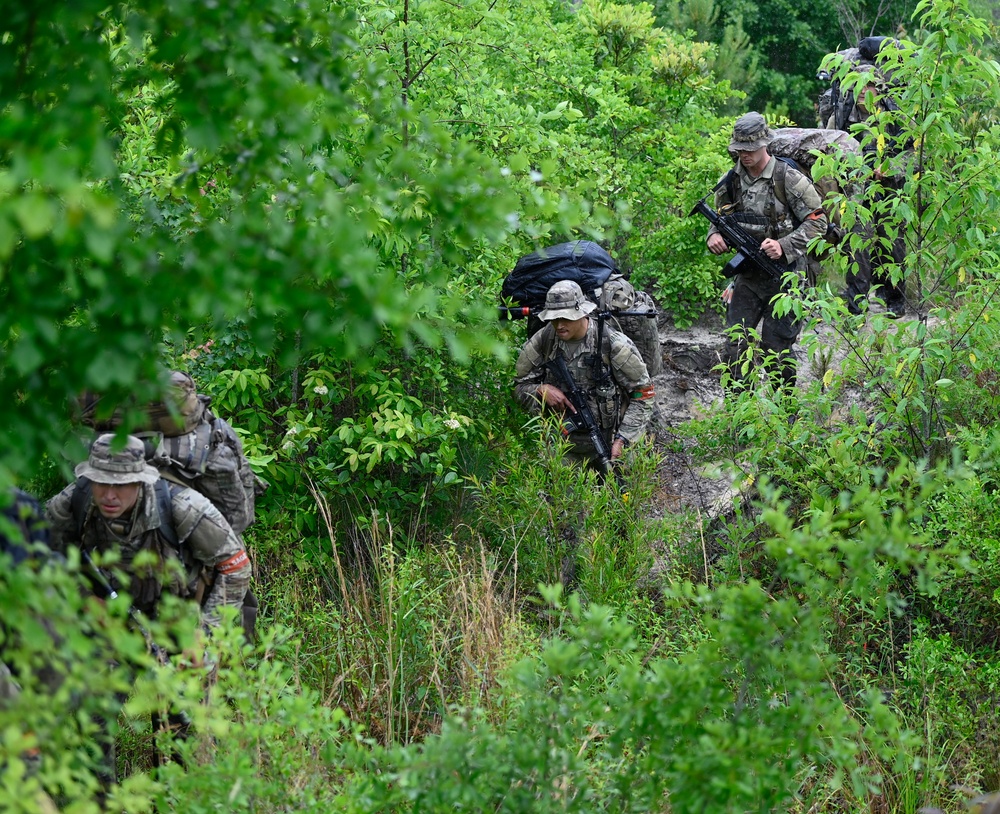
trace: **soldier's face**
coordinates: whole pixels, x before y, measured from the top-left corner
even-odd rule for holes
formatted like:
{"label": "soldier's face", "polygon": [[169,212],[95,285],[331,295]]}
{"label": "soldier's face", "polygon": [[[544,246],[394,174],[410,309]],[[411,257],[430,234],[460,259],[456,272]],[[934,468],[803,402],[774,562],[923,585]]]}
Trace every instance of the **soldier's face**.
{"label": "soldier's face", "polygon": [[108,519],[115,519],[124,515],[136,504],[140,489],[141,483],[117,484],[104,484],[92,482],[92,494],[94,503],[102,515]]}
{"label": "soldier's face", "polygon": [[567,341],[577,341],[581,339],[586,335],[588,327],[588,318],[585,316],[575,320],[570,320],[561,318],[557,318],[552,321],[556,335],[560,340]]}
{"label": "soldier's face", "polygon": [[737,151],[740,163],[749,171],[759,173],[765,167],[769,157],[766,146],[753,151]]}

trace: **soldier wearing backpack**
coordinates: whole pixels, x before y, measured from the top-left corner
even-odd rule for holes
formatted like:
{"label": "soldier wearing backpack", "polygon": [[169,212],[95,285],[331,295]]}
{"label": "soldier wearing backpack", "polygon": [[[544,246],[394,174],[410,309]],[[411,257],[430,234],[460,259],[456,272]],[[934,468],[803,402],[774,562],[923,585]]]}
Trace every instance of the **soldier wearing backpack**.
{"label": "soldier wearing backpack", "polygon": [[864,231],[862,248],[852,254],[850,266],[845,276],[846,287],[843,295],[852,314],[861,314],[866,307],[869,291],[874,287],[878,298],[884,303],[887,315],[894,319],[904,316],[906,310],[905,281],[892,282],[892,268],[901,269],[906,257],[905,224],[893,220],[885,207],[901,190],[905,181],[904,156],[908,148],[900,142],[900,124],[890,120],[881,133],[876,120],[883,114],[894,114],[899,108],[891,93],[895,87],[893,69],[902,57],[901,43],[890,38],[873,36],[862,39],[856,47],[826,58],[842,77],[846,69],[857,75],[854,90],[844,90],[838,77],[831,86],[830,116],[823,125],[827,128],[850,132],[861,144],[862,154],[871,170],[872,177],[865,192],[865,207],[872,212],[871,222]]}
{"label": "soldier wearing backpack", "polygon": [[[648,371],[636,346],[629,338],[608,324],[602,325],[590,316],[597,308],[576,282],[565,280],[553,284],[546,294],[545,309],[538,316],[546,325],[526,342],[519,355],[516,365],[515,393],[518,400],[528,411],[539,412],[545,408],[558,412],[574,409],[555,379],[547,363],[560,353],[566,360],[567,367],[576,385],[586,391],[588,405],[610,449],[611,460],[620,457],[626,445],[642,436],[650,422],[655,392]],[[586,432],[571,432],[569,438],[573,445],[570,458],[590,464],[600,454]]]}
{"label": "soldier wearing backpack", "polygon": [[[76,481],[48,501],[46,508],[53,549],[63,554],[72,544],[84,554],[115,552],[119,558],[116,567],[128,576],[128,585],[118,585],[104,572],[95,573],[94,588],[106,596],[110,590],[126,590],[132,598],[132,611],[154,619],[165,592],[199,604],[203,628],[210,629],[221,622],[219,609],[227,605],[241,613],[251,577],[250,563],[242,543],[218,509],[202,493],[167,482],[146,460],[143,440],[127,435],[124,444],[112,434],[104,433],[93,442],[87,460],[75,467]],[[168,727],[179,737],[185,737],[190,723],[185,716],[172,712],[163,717],[153,713],[153,728]],[[115,749],[110,723],[105,721],[106,731],[101,743],[107,769],[106,784],[115,778]]]}
{"label": "soldier wearing backpack", "polygon": [[[147,420],[133,432],[144,442],[147,461],[158,470],[163,480],[195,490],[205,496],[219,511],[242,543],[242,534],[255,520],[255,496],[266,488],[266,484],[255,475],[245,455],[240,438],[227,421],[213,414],[210,397],[199,393],[191,376],[183,371],[172,371],[165,399],[143,406]],[[114,409],[110,415],[101,416],[101,399],[89,393],[80,398],[81,421],[99,432],[115,430],[122,422],[122,409]],[[248,588],[242,608],[242,622],[248,641],[255,641],[255,628],[258,611],[258,600]]]}
{"label": "soldier wearing backpack", "polygon": [[[747,233],[760,241],[760,248],[766,256],[788,270],[802,274],[809,241],[826,233],[827,221],[820,195],[809,178],[767,152],[773,134],[761,113],[749,112],[736,120],[729,149],[738,155],[735,166],[722,177],[715,189],[715,205],[720,215],[732,216]],[[747,333],[762,321],[761,345],[765,355],[764,364],[776,386],[793,387],[796,379],[796,364],[792,349],[800,329],[800,322],[792,312],[780,317],[774,314],[772,299],[786,289],[785,284],[754,265],[744,263],[727,291],[727,359],[735,384],[742,383],[741,360],[748,348]],[[720,255],[732,249],[714,225],[708,231],[707,247],[714,254]]]}
{"label": "soldier wearing backpack", "polygon": [[[219,623],[219,607],[230,606],[241,610],[251,576],[250,563],[241,541],[213,503],[197,491],[169,483],[146,461],[143,441],[128,435],[123,447],[112,434],[103,434],[94,441],[87,460],[76,467],[77,480],[47,502],[46,511],[54,550],[63,552],[72,544],[86,553],[116,551],[120,559],[118,567],[128,574],[131,584],[122,587],[130,593],[136,610],[153,618],[164,591],[198,603],[204,626],[211,627]],[[158,565],[137,567],[133,564],[146,552],[153,554]]]}

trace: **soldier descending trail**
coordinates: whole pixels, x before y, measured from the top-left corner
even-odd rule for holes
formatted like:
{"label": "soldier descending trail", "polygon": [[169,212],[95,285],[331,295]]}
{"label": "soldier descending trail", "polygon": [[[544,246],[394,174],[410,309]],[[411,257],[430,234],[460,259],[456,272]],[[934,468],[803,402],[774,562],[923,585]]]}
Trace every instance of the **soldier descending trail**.
{"label": "soldier descending trail", "polygon": [[775,386],[792,388],[796,380],[796,365],[792,349],[800,329],[800,322],[792,312],[779,317],[774,313],[772,300],[779,294],[788,291],[787,271],[801,276],[809,243],[826,232],[828,223],[819,193],[808,177],[768,153],[773,134],[762,115],[752,111],[736,120],[729,149],[739,155],[735,165],[715,187],[715,202],[717,211],[747,237],[752,245],[743,248],[731,244],[714,221],[707,236],[707,248],[717,256],[736,248],[747,249],[751,254],[739,253],[735,259],[757,256],[761,259],[727,265],[727,271],[736,274],[727,300],[727,358],[734,384],[743,384],[742,359],[748,347],[747,332],[763,320],[760,343],[766,355],[764,364]]}
{"label": "soldier descending trail", "polygon": [[[115,436],[106,433],[95,440],[88,459],[76,467],[77,480],[49,501],[46,509],[51,528],[52,546],[62,552],[72,543],[85,552],[106,552],[113,549],[120,555],[120,566],[131,578],[129,591],[138,610],[153,617],[163,592],[198,601],[206,627],[219,623],[218,608],[225,605],[241,608],[250,578],[250,562],[240,541],[218,509],[208,499],[195,490],[173,485],[162,479],[158,470],[146,462],[143,441],[128,435],[123,449],[116,449]],[[160,564],[153,569],[132,567],[141,552],[153,553]],[[181,564],[181,574],[171,573],[170,562]]]}
{"label": "soldier descending trail", "polygon": [[[221,623],[221,607],[232,607],[241,612],[251,576],[250,563],[241,541],[216,507],[204,496],[193,489],[177,486],[161,478],[159,471],[146,462],[144,444],[138,437],[126,436],[123,449],[113,434],[103,434],[94,441],[88,459],[76,467],[77,480],[49,501],[46,507],[54,550],[64,552],[73,544],[87,557],[114,552],[118,558],[117,567],[129,577],[128,586],[115,586],[106,574],[95,577],[95,591],[105,594],[110,590],[126,589],[132,597],[134,613],[155,619],[164,593],[198,603],[203,628],[209,629]],[[109,777],[114,777],[114,741],[109,732],[103,744]],[[186,730],[187,718],[171,713],[165,723],[181,736]],[[194,662],[195,654],[185,654],[188,661]],[[154,729],[158,728],[159,716],[154,716]]]}
{"label": "soldier descending trail", "polygon": [[567,280],[577,283],[583,292],[616,329],[625,334],[637,347],[650,375],[655,376],[662,372],[663,362],[656,322],[657,308],[652,298],[645,291],[635,288],[608,252],[597,243],[586,240],[576,240],[539,249],[520,258],[504,280],[500,295],[505,301],[515,303],[514,307],[500,306],[501,319],[527,318],[527,338],[531,337],[544,326],[537,314],[543,309],[547,292],[555,283]]}
{"label": "soldier descending trail", "polygon": [[[520,403],[533,413],[548,409],[573,417],[588,412],[596,424],[596,433],[576,420],[568,435],[572,445],[569,457],[606,471],[611,461],[620,457],[625,446],[641,437],[647,429],[652,413],[654,388],[640,353],[630,339],[600,319],[589,317],[598,307],[586,297],[578,284],[570,280],[554,283],[547,293],[544,309],[538,316],[546,325],[526,342],[520,353],[516,366],[515,392]],[[572,404],[565,372],[585,399],[580,410]],[[558,359],[565,365],[563,375],[554,364]]]}
{"label": "soldier descending trail", "polygon": [[[144,442],[147,462],[156,468],[165,481],[200,492],[218,509],[243,545],[243,533],[255,520],[256,497],[266,489],[266,483],[256,476],[244,452],[240,437],[228,422],[213,412],[210,397],[199,393],[192,377],[183,371],[172,371],[165,399],[144,406],[145,422],[133,432]],[[101,399],[86,393],[80,400],[82,422],[100,432],[118,429],[123,419],[122,409],[116,409],[109,415],[101,417]],[[255,641],[255,628],[259,601],[248,587],[242,610],[242,622],[248,641]]]}

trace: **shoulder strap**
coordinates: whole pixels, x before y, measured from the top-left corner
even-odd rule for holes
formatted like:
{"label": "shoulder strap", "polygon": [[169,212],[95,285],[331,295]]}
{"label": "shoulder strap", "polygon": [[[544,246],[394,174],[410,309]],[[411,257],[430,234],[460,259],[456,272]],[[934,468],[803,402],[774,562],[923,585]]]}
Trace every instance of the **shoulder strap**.
{"label": "shoulder strap", "polygon": [[[611,375],[611,330],[616,330],[617,321],[615,317],[611,316],[606,319],[598,316],[598,325],[597,329],[598,347],[594,357],[592,369],[595,386],[599,385]],[[609,320],[614,324],[609,326],[610,330],[605,330],[605,323]]]}
{"label": "shoulder strap", "polygon": [[71,499],[71,510],[77,541],[82,543],[83,531],[92,494],[90,479],[78,478]]}
{"label": "shoulder strap", "polygon": [[854,95],[853,91],[844,91],[840,88],[838,82],[835,101],[834,103],[835,129],[845,131],[847,130],[850,113],[854,106]]}
{"label": "shoulder strap", "polygon": [[546,322],[541,330],[542,334],[542,343],[540,349],[541,355],[543,359],[548,359],[553,351],[555,343],[555,334],[551,322]]}
{"label": "shoulder strap", "polygon": [[180,547],[178,536],[173,523],[172,510],[173,488],[169,482],[161,478],[154,485],[154,491],[160,522],[159,532],[176,550]]}
{"label": "shoulder strap", "polygon": [[777,162],[772,177],[772,184],[775,195],[782,204],[787,207],[786,180],[788,167],[791,166],[798,168],[796,162],[792,159],[782,156],[776,156]]}
{"label": "shoulder strap", "polygon": [[[793,221],[794,227],[798,228],[801,223],[788,205],[786,188],[788,169],[791,168],[804,175],[797,162],[792,158],[781,156],[775,156],[777,163],[772,178],[772,185],[775,196],[785,207]],[[772,213],[772,224],[776,229],[777,225],[776,213]]]}

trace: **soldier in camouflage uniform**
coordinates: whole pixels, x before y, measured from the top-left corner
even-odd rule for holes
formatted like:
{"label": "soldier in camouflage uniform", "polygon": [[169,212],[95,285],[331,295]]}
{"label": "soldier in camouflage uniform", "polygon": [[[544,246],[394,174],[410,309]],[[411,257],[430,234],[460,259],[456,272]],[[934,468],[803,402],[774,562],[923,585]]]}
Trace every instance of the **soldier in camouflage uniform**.
{"label": "soldier in camouflage uniform", "polygon": [[[821,198],[810,179],[794,168],[769,155],[767,148],[773,136],[763,115],[751,111],[735,121],[730,151],[739,154],[735,166],[720,181],[715,190],[715,205],[720,214],[733,215],[742,227],[760,241],[760,248],[770,259],[802,274],[809,241],[826,233],[827,218],[821,207]],[[792,348],[800,330],[800,323],[792,312],[780,318],[773,314],[772,300],[784,287],[761,269],[750,268],[736,275],[727,296],[727,359],[735,382],[740,381],[739,368],[747,346],[746,333],[763,319],[761,342],[766,364],[776,384],[789,388],[795,385],[796,366]],[[708,233],[707,246],[713,254],[723,254],[731,249],[713,224]]]}
{"label": "soldier in camouflage uniform", "polygon": [[[652,414],[654,389],[641,355],[631,340],[608,324],[603,325],[600,353],[598,355],[598,323],[588,317],[598,306],[586,298],[577,282],[560,281],[547,291],[545,309],[538,316],[547,325],[529,339],[520,352],[516,365],[515,395],[529,411],[539,412],[544,408],[560,412],[572,409],[567,397],[557,385],[546,363],[562,353],[575,382],[588,394],[588,403],[611,449],[611,459],[620,457],[624,447],[644,434]],[[592,462],[598,457],[588,434],[574,431],[569,437],[573,445],[569,457],[584,462]],[[599,368],[611,374],[599,381]]]}
{"label": "soldier in camouflage uniform", "polygon": [[[113,434],[103,434],[93,442],[88,460],[76,467],[77,481],[47,502],[53,549],[63,552],[70,543],[88,552],[115,549],[120,557],[119,567],[131,576],[131,585],[126,586],[138,611],[154,616],[162,591],[200,602],[203,623],[209,627],[219,622],[218,608],[226,605],[241,609],[252,571],[244,546],[216,507],[204,496],[193,490],[161,481],[159,471],[146,463],[143,441],[128,435],[124,448],[116,452]],[[137,555],[147,550],[158,554],[159,568],[132,568]],[[169,504],[169,518],[161,516],[166,508]]]}
{"label": "soldier in camouflage uniform", "polygon": [[865,194],[865,207],[872,212],[872,221],[864,231],[864,246],[858,251],[851,254],[851,262],[845,276],[845,297],[850,313],[857,315],[866,309],[868,293],[874,285],[876,297],[882,301],[890,318],[902,318],[906,313],[905,279],[894,284],[890,270],[894,266],[901,270],[906,256],[905,226],[885,210],[886,204],[902,190],[905,183],[906,152],[891,135],[885,142],[884,156],[879,155],[878,138],[868,137],[854,125],[862,124],[869,129],[877,112],[900,109],[887,94],[888,86],[879,69],[870,65],[858,65],[856,71],[868,78],[858,90],[843,128],[863,143],[862,152],[866,162],[872,169],[873,180]]}

